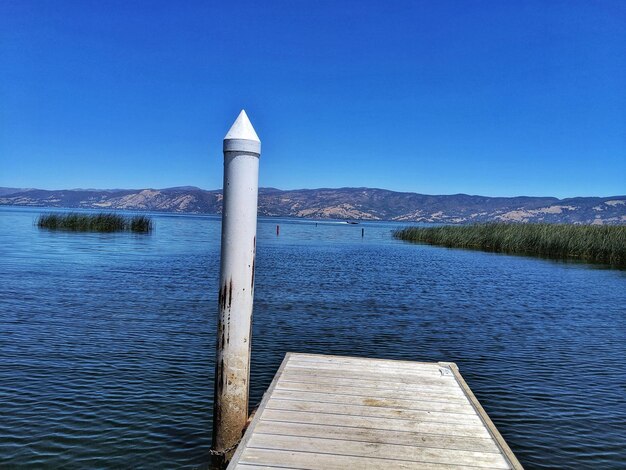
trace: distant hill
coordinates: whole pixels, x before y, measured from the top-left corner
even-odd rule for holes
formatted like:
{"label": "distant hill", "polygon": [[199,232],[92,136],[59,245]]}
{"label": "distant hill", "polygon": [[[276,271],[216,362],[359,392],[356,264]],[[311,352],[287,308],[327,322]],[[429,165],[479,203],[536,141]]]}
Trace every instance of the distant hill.
{"label": "distant hill", "polygon": [[[487,197],[462,194],[448,195],[428,195],[367,188],[358,188],[283,190],[262,187],[259,191],[259,214],[266,216],[283,216],[322,219],[347,219],[458,223],[497,221],[602,224],[626,224],[626,196],[604,197],[584,197],[561,199],[550,197]],[[79,189],[69,190],[52,190],[0,188],[0,205],[10,205],[44,207],[87,208],[108,210],[119,209],[127,210],[217,214],[221,213],[222,194],[220,190],[204,190],[194,187],[186,186],[166,189],[104,190]]]}
{"label": "distant hill", "polygon": [[22,191],[26,191],[26,189],[20,188],[14,188],[0,187],[0,196],[5,196],[3,195],[15,193]]}

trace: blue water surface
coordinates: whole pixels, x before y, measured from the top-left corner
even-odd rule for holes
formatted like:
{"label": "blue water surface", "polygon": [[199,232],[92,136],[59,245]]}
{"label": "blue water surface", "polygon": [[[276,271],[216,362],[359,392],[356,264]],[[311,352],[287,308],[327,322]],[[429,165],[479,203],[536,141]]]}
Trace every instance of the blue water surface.
{"label": "blue water surface", "polygon": [[[268,218],[259,220],[250,404],[258,403],[287,351],[350,355],[422,361],[456,361],[464,377],[521,462],[528,468],[624,468],[626,441],[626,272],[600,266],[409,244],[392,239],[390,232],[402,223],[340,223]],[[50,232],[33,225],[38,214],[46,210],[0,208],[0,468],[193,468],[209,461],[219,264],[220,221],[219,217],[153,214],[156,230],[151,235]]]}

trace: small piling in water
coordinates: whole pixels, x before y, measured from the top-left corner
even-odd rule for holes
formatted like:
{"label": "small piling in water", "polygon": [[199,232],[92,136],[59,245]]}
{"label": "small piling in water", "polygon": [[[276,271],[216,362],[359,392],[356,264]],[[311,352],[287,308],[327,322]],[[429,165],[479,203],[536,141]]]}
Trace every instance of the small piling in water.
{"label": "small piling in water", "polygon": [[276,227],[276,235],[279,236],[280,234],[280,227],[278,224]]}

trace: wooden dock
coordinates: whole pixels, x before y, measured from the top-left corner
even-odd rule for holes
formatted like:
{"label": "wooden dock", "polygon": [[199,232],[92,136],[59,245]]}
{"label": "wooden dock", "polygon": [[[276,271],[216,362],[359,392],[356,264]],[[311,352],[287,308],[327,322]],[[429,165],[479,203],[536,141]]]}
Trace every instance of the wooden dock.
{"label": "wooden dock", "polygon": [[448,469],[473,468],[522,469],[521,465],[478,402],[453,363],[427,363],[320,355],[288,353],[263,399],[227,469],[253,470],[278,468],[285,469]]}

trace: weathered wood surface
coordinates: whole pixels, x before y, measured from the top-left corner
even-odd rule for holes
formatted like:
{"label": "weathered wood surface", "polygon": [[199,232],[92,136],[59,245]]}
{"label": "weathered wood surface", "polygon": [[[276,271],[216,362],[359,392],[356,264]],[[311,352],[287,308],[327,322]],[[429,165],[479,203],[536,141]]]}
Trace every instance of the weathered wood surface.
{"label": "weathered wood surface", "polygon": [[311,470],[324,469],[457,469],[463,468],[521,469],[521,466],[452,363],[425,363],[319,355],[288,353],[264,397],[229,466],[228,470],[285,469]]}

